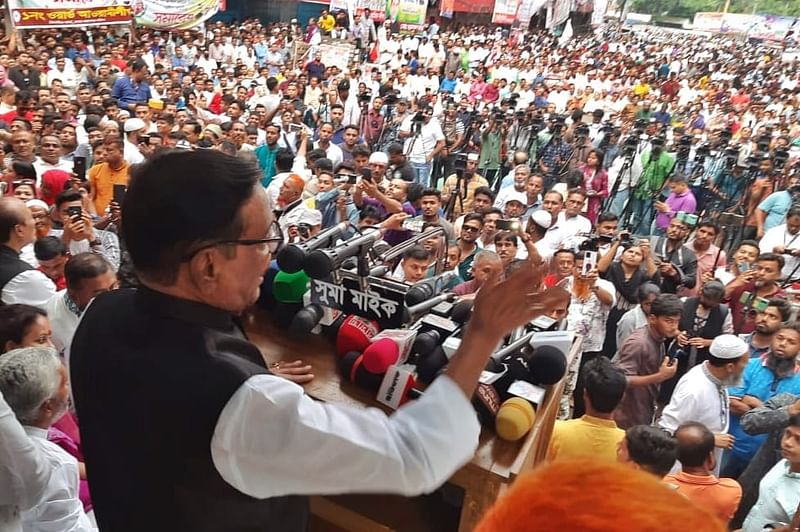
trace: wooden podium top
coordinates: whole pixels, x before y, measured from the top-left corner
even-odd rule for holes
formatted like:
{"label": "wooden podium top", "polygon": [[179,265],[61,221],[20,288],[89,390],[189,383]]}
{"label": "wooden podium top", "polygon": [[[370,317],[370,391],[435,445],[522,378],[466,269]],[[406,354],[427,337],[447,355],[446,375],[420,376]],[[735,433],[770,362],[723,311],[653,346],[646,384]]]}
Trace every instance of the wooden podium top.
{"label": "wooden podium top", "polygon": [[[483,426],[475,456],[451,478],[450,482],[465,488],[466,495],[460,530],[471,530],[483,512],[517,475],[532,468],[545,459],[549,440],[559,408],[559,403],[563,388],[563,381],[548,388],[543,401],[536,410],[536,418],[532,428],[525,438],[515,442],[504,441],[497,436],[492,428]],[[388,412],[392,410],[375,400],[374,394],[341,378],[337,368],[337,358],[332,343],[324,336],[312,336],[302,341],[291,339],[275,325],[267,311],[256,309],[244,317],[243,322],[248,337],[261,351],[267,363],[301,359],[311,365],[315,378],[304,386],[306,393],[315,399],[327,402],[376,407]],[[568,356],[567,364],[580,353],[580,340],[576,340]],[[470,492],[477,498],[469,506]]]}

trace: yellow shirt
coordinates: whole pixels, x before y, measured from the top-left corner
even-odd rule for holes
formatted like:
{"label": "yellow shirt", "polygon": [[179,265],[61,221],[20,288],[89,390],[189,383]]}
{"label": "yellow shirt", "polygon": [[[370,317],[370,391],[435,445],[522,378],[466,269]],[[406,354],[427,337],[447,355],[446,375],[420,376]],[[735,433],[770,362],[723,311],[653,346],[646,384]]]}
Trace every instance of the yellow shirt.
{"label": "yellow shirt", "polygon": [[128,185],[128,174],[129,166],[126,162],[120,169],[114,170],[106,163],[102,163],[92,167],[88,172],[88,178],[95,193],[95,197],[94,202],[96,211],[101,217],[113,198],[113,185],[118,184]]}
{"label": "yellow shirt", "polygon": [[326,32],[330,32],[334,28],[335,24],[335,19],[332,15],[328,15],[320,18],[318,24],[322,31]]}
{"label": "yellow shirt", "polygon": [[615,421],[597,418],[592,416],[585,415],[580,418],[566,421],[557,420],[554,427],[548,451],[548,460],[575,458],[590,456],[606,462],[615,462],[617,458],[617,446],[624,436],[625,431],[617,427]]}

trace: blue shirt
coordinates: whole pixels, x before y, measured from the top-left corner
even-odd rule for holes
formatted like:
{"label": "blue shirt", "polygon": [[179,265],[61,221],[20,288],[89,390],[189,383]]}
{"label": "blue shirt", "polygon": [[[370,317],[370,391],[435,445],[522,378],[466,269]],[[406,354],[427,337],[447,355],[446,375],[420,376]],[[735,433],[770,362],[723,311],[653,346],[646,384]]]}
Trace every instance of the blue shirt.
{"label": "blue shirt", "polygon": [[445,93],[452,93],[456,86],[456,79],[451,80],[446,78],[441,81],[439,91]]}
{"label": "blue shirt", "polygon": [[767,214],[764,225],[764,230],[766,231],[783,223],[786,215],[792,204],[792,195],[786,190],[776,192],[771,194],[758,205],[758,209],[766,212]]}
{"label": "blue shirt", "polygon": [[116,80],[112,89],[112,97],[117,101],[120,108],[126,108],[130,105],[140,102],[147,102],[151,96],[150,86],[145,82],[136,84],[127,76],[123,76]]}
{"label": "blue shirt", "polygon": [[[800,395],[800,375],[797,371],[778,380],[773,371],[766,366],[767,355],[762,357],[750,360],[743,374],[743,385],[738,387],[729,387],[729,396],[739,398],[745,395],[753,396],[764,402],[781,393],[787,392],[796,395]],[[754,435],[749,435],[741,428],[739,420],[741,416],[731,415],[731,420],[729,433],[735,437],[735,441],[732,453],[744,459],[752,458],[766,438],[768,434]]]}

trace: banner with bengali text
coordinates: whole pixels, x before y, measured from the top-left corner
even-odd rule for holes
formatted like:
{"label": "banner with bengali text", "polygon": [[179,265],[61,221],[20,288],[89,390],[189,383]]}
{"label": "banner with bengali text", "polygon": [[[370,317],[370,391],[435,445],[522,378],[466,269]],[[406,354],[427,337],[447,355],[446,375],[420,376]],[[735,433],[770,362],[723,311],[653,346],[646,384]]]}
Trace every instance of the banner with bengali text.
{"label": "banner with bengali text", "polygon": [[508,25],[512,24],[515,20],[519,2],[518,0],[496,0],[495,3],[492,18],[492,23],[495,24]]}
{"label": "banner with bengali text", "polygon": [[188,29],[199,25],[218,12],[220,5],[220,0],[132,0],[132,8],[137,24],[147,27],[164,30],[171,29]]}
{"label": "banner with bengali text", "polygon": [[16,28],[26,28],[73,27],[99,25],[122,24],[130,23],[132,16],[132,10],[128,2],[120,0],[8,0],[12,21]]}

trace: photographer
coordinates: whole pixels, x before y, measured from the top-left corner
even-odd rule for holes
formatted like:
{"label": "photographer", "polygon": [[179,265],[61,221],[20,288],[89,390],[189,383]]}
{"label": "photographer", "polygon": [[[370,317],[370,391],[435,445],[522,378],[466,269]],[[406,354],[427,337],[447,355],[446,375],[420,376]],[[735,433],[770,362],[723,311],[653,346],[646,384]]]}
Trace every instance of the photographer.
{"label": "photographer", "polygon": [[800,207],[793,207],[787,212],[785,223],[772,228],[765,233],[759,244],[760,253],[773,253],[784,256],[784,263],[781,275],[787,284],[798,277],[800,266]]}
{"label": "photographer", "polygon": [[321,229],[327,229],[343,221],[349,221],[351,227],[357,227],[359,214],[350,195],[350,183],[343,183],[337,186],[334,182],[334,174],[324,171],[317,176],[318,192],[314,199],[314,208],[322,213]]}
{"label": "photographer", "polygon": [[787,189],[774,192],[761,202],[755,210],[755,215],[757,226],[757,237],[762,238],[767,231],[781,224],[792,206],[798,199],[800,192],[796,176],[792,176]]}
{"label": "photographer", "polygon": [[481,129],[480,142],[480,154],[478,167],[482,174],[493,187],[496,192],[500,187],[500,169],[502,161],[501,152],[507,133],[507,129],[502,112],[497,111],[487,122]]}
{"label": "photographer", "polygon": [[551,121],[549,129],[545,132],[540,133],[537,143],[541,145],[537,152],[539,170],[546,176],[545,189],[549,190],[559,179],[560,175],[564,170],[572,155],[572,147],[561,137],[565,128],[563,116],[555,116]]}
{"label": "photographer", "polygon": [[653,257],[648,240],[639,240],[636,245],[629,247],[623,251],[618,260],[614,259],[621,244],[620,240],[613,242],[607,253],[598,258],[597,269],[601,277],[609,281],[614,285],[616,292],[616,301],[609,313],[603,350],[604,356],[613,357],[617,350],[616,339],[616,329],[618,321],[625,312],[633,308],[639,303],[638,292],[640,286],[645,283],[650,282],[658,284],[660,280],[659,272]]}
{"label": "photographer", "polygon": [[[364,123],[364,140],[370,148],[375,149],[378,141],[383,130],[384,122],[384,116],[382,115],[383,99],[377,95],[372,102],[372,106],[365,116]],[[371,97],[371,93],[367,93],[367,98]]]}
{"label": "photographer", "polygon": [[424,187],[428,187],[434,160],[445,147],[445,139],[438,121],[433,118],[433,108],[421,105],[417,113],[407,118],[400,127],[399,134],[400,138],[405,140],[404,152],[408,157],[410,163],[415,172],[415,181]]}
{"label": "photographer", "polygon": [[740,200],[738,206],[745,208],[745,219],[744,224],[743,239],[751,239],[755,238],[758,232],[758,226],[756,210],[762,201],[772,194],[775,188],[775,178],[773,175],[773,164],[770,158],[765,157],[759,163],[757,174],[750,187],[747,205],[744,205],[745,195]]}
{"label": "photographer", "polygon": [[488,183],[486,179],[476,172],[478,165],[478,154],[469,154],[465,156],[461,153],[458,157],[466,157],[461,179],[458,174],[454,173],[447,177],[442,188],[442,202],[446,205],[450,200],[451,195],[456,191],[459,179],[462,180],[460,184],[460,197],[455,199],[452,214],[453,218],[457,217],[464,213],[472,211],[476,190],[482,187],[488,187]]}
{"label": "photographer", "polygon": [[455,102],[451,100],[446,104],[446,109],[441,121],[442,131],[445,138],[445,146],[441,153],[442,157],[440,160],[441,174],[448,177],[453,171],[457,155],[461,150],[465,136],[466,127],[463,121],[458,118],[457,112],[458,108]]}
{"label": "photographer", "polygon": [[658,259],[658,267],[661,277],[661,288],[663,293],[677,293],[679,288],[684,287],[690,290],[697,285],[697,258],[695,254],[688,246],[684,245],[684,241],[690,230],[688,223],[673,217],[669,225],[665,236],[654,238],[652,248],[655,255]]}

